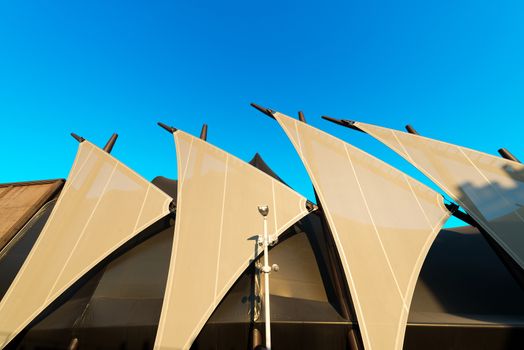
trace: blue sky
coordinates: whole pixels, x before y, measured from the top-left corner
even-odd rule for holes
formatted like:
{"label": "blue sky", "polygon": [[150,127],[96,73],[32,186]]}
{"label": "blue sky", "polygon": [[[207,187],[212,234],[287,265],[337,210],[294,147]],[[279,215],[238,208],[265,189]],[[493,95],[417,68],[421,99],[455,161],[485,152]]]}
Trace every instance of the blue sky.
{"label": "blue sky", "polygon": [[507,147],[520,158],[524,158],[521,139],[524,121],[524,3],[520,1],[327,1],[320,2],[287,1],[94,1],[0,1],[0,144],[2,151],[0,183],[18,181],[66,177],[78,145],[68,134],[73,131],[102,146],[114,131],[121,135],[112,153],[148,179],[158,175],[176,177],[175,149],[170,136],[155,125],[160,120],[197,135],[203,122],[209,124],[209,141],[247,161],[258,150],[275,171],[300,192],[312,198],[311,185],[297,155],[276,123],[249,107],[249,102],[256,102],[291,115],[302,109],[309,123],[335,135],[373,154],[429,184],[426,179],[397,156],[369,137],[321,120],[320,115],[359,120],[400,129],[409,122],[422,134],[494,154],[499,147]]}

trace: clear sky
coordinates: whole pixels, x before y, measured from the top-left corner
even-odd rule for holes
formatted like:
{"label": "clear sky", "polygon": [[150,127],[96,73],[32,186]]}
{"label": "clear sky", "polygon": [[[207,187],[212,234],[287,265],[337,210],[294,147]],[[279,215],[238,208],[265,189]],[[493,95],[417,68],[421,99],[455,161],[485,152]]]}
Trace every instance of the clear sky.
{"label": "clear sky", "polygon": [[158,120],[198,135],[202,123],[209,123],[209,141],[245,160],[258,151],[278,174],[300,192],[312,199],[311,183],[286,137],[275,122],[249,107],[249,102],[255,102],[294,116],[302,109],[309,123],[354,144],[429,184],[427,180],[409,165],[370,137],[320,120],[320,115],[363,121],[399,129],[409,122],[423,135],[466,146],[493,154],[501,147],[508,147],[517,157],[524,158],[522,135],[524,120],[524,1],[372,1],[194,1],[29,1],[0,1],[0,144],[2,151],[0,183],[66,177],[78,146],[68,134],[73,131],[102,146],[113,132],[120,133],[113,154],[148,179],[161,175],[176,178],[175,150],[171,137],[155,125]]}

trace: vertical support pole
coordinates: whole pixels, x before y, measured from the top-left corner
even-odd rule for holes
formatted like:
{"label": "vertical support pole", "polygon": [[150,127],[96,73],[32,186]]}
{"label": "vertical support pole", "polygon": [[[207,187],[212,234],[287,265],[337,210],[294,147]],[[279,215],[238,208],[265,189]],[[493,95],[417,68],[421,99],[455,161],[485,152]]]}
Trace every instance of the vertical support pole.
{"label": "vertical support pole", "polygon": [[254,350],[259,349],[259,348],[262,344],[262,335],[260,331],[255,327],[254,326],[252,333],[252,340],[251,338],[252,344],[252,350]]}
{"label": "vertical support pole", "polygon": [[270,311],[270,301],[269,280],[269,276],[271,269],[269,265],[268,258],[268,253],[269,239],[267,225],[267,216],[264,216],[264,264],[263,271],[265,274],[265,284],[264,288],[265,294],[265,310],[264,308],[265,316],[265,343],[267,350],[271,350],[271,346]]}
{"label": "vertical support pole", "polygon": [[264,274],[264,307],[265,329],[265,346],[267,350],[271,350],[271,340],[270,317],[270,303],[269,280],[269,275],[272,269],[269,265],[268,258],[268,247],[270,243],[267,225],[267,216],[269,212],[269,208],[266,204],[266,206],[258,206],[259,213],[263,216],[264,232],[263,237],[264,261],[264,266],[262,267],[262,271]]}

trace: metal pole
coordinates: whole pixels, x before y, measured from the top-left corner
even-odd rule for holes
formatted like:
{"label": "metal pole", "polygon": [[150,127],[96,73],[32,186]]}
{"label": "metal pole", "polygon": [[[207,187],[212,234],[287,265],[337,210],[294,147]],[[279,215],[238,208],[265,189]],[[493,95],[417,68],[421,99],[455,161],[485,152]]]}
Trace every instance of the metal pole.
{"label": "metal pole", "polygon": [[118,137],[118,134],[114,133],[112,135],[104,147],[103,150],[107,152],[107,153],[111,153],[111,152]]}
{"label": "metal pole", "polygon": [[505,148],[502,148],[498,150],[499,154],[504,158],[510,160],[520,163],[521,163],[510,151]]}
{"label": "metal pole", "polygon": [[307,123],[303,112],[301,110],[300,112],[299,110],[298,115],[299,120],[305,123]]}
{"label": "metal pole", "polygon": [[269,206],[259,206],[258,209],[261,215],[263,216],[264,228],[263,246],[264,252],[264,266],[262,267],[262,271],[264,274],[264,302],[265,332],[265,346],[267,350],[271,350],[271,340],[270,317],[270,303],[269,280],[269,274],[272,269],[269,265],[268,258],[268,247],[270,243],[269,238],[267,224],[267,217],[269,210]]}
{"label": "metal pole", "polygon": [[406,129],[408,133],[416,135],[420,135],[419,134],[412,126],[408,124],[408,125],[405,126],[405,130]]}
{"label": "metal pole", "polygon": [[200,135],[200,139],[204,141],[207,141],[207,136],[208,126],[207,124],[203,124]]}

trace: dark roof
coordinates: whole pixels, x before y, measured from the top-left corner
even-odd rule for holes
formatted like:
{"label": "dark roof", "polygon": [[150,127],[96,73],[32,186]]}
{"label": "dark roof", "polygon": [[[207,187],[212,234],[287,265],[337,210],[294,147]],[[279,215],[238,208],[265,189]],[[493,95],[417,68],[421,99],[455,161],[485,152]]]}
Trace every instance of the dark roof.
{"label": "dark roof", "polygon": [[252,165],[268,175],[287,185],[273,170],[269,167],[260,155],[259,153],[256,153],[253,157],[248,163]]}

